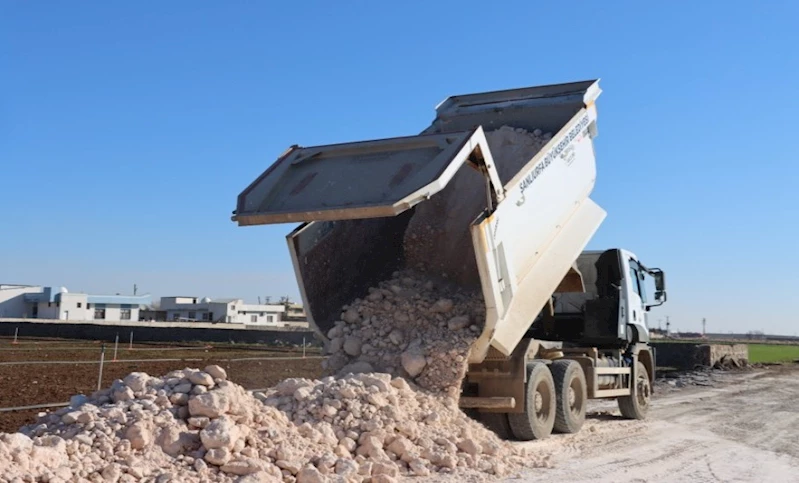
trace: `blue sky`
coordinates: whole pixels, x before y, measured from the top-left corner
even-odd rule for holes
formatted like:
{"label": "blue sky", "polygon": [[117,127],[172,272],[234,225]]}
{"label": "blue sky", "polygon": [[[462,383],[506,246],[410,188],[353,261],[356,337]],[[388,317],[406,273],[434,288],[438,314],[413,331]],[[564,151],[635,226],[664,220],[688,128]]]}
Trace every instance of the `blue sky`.
{"label": "blue sky", "polygon": [[794,243],[799,235],[797,146],[792,134],[799,105],[794,86],[799,67],[795,21],[799,16],[798,2],[506,2],[303,2],[6,2],[0,9],[0,283],[62,284],[74,291],[130,293],[134,284],[155,295],[239,296],[252,301],[258,296],[298,295],[284,238],[292,226],[238,228],[229,218],[238,193],[291,144],[309,145],[416,134],[433,120],[435,105],[447,95],[598,78],[605,93],[599,98],[598,178],[593,197],[609,214],[589,248],[624,247],[667,272],[670,302],[651,313],[653,324],[669,315],[674,329],[698,331],[705,316],[710,331],[762,330],[788,334],[799,332],[791,302],[799,285]]}

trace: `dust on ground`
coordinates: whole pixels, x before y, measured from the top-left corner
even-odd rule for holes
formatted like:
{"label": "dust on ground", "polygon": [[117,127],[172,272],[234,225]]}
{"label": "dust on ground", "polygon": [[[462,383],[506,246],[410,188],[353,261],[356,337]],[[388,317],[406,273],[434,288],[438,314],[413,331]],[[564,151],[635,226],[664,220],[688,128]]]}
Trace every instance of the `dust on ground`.
{"label": "dust on ground", "polygon": [[[626,482],[677,481],[684,482],[707,482],[716,481],[759,482],[768,481],[799,482],[799,414],[796,410],[796,401],[799,397],[799,366],[786,366],[778,368],[758,368],[746,371],[699,371],[658,382],[649,418],[645,421],[622,421],[614,402],[592,401],[586,423],[581,432],[575,435],[554,435],[542,442],[516,443],[542,456],[550,455],[553,468],[526,472],[513,481]],[[682,387],[670,384],[668,380],[683,381]]]}

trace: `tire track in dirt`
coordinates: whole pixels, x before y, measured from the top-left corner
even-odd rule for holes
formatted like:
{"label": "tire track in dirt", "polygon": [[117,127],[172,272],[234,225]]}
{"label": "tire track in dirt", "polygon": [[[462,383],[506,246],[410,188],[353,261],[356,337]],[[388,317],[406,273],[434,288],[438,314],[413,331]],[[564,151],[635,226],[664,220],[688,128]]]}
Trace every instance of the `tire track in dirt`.
{"label": "tire track in dirt", "polygon": [[[799,442],[795,436],[799,431],[799,414],[795,410],[795,401],[799,399],[799,369],[733,374],[725,376],[725,383],[718,387],[688,388],[664,393],[655,399],[648,421],[622,421],[603,416],[604,421],[597,421],[593,429],[573,435],[554,435],[543,442],[519,443],[551,454],[554,467],[546,470],[533,470],[523,474],[521,480],[527,482],[562,481],[594,483],[598,481],[629,482],[639,481],[724,482],[760,482],[764,481],[799,482]],[[608,407],[608,402],[601,402],[602,407]]]}

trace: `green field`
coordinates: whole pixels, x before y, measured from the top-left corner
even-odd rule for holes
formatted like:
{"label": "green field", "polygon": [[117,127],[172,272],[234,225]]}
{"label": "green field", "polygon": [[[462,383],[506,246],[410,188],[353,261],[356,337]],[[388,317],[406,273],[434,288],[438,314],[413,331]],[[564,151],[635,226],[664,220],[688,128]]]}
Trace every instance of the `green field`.
{"label": "green field", "polygon": [[749,344],[749,358],[751,363],[766,363],[791,362],[799,360],[799,345],[783,345],[761,344]]}

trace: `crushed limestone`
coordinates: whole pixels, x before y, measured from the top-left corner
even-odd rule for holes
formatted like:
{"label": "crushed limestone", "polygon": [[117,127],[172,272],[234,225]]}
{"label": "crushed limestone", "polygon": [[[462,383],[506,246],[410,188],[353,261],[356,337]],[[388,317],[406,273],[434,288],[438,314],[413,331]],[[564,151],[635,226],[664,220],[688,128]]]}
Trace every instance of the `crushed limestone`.
{"label": "crushed limestone", "polygon": [[435,282],[429,277],[406,270],[394,273],[392,278],[369,290],[368,295],[343,308],[341,319],[328,332],[327,351],[331,356],[323,363],[329,374],[341,374],[378,371],[388,373],[412,380],[424,389],[454,397],[460,392],[460,385],[466,371],[470,347],[482,330],[485,319],[485,306],[480,292],[461,290],[442,281]]}
{"label": "crushed limestone", "polygon": [[0,435],[0,482],[189,482],[389,482],[406,477],[446,474],[475,479],[505,475],[524,466],[546,465],[508,444],[460,411],[453,400],[430,395],[409,385],[406,380],[379,373],[360,374],[319,380],[289,379],[262,393],[251,394],[227,379],[223,369],[212,365],[205,370],[187,369],[156,377],[136,372],[87,398],[74,398],[74,405],[42,417],[38,423],[22,428],[20,433]]}

